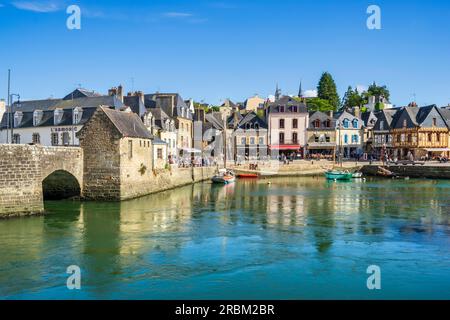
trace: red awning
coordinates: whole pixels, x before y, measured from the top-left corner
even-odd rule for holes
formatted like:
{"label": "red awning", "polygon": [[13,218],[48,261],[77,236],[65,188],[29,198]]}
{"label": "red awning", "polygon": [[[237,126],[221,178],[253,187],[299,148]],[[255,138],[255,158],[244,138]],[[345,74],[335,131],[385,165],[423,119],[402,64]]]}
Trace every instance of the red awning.
{"label": "red awning", "polygon": [[301,146],[299,145],[272,145],[271,144],[270,149],[275,150],[300,150],[301,148]]}

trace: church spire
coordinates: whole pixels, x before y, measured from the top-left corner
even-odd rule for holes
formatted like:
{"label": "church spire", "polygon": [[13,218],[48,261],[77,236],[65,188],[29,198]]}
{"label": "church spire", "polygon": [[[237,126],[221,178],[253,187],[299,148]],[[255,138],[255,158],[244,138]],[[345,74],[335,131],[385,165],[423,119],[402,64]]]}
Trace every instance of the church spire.
{"label": "church spire", "polygon": [[280,91],[279,87],[277,82],[275,94],[275,99],[276,101],[279,100],[281,93],[281,89]]}
{"label": "church spire", "polygon": [[299,92],[298,93],[298,97],[301,98],[303,97],[302,82],[303,81],[300,81]]}

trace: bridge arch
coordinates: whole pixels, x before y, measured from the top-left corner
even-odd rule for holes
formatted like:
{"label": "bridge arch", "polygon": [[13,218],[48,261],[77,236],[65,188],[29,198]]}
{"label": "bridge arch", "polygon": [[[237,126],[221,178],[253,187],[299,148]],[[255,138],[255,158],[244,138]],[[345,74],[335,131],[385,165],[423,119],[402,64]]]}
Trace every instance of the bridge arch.
{"label": "bridge arch", "polygon": [[81,182],[71,173],[65,170],[55,170],[44,178],[42,181],[42,194],[44,200],[59,200],[72,198],[77,197],[77,198],[81,197]]}

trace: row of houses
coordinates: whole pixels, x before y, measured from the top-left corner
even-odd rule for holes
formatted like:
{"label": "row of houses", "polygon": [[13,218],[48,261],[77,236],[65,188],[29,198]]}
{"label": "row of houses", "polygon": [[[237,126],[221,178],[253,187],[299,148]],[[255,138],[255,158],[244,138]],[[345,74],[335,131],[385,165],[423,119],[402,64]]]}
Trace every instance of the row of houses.
{"label": "row of houses", "polygon": [[190,158],[194,155],[204,155],[219,156],[226,147],[228,159],[256,159],[285,157],[322,157],[331,159],[340,156],[348,158],[388,155],[402,159],[411,154],[417,157],[449,156],[450,107],[440,108],[434,105],[423,107],[412,105],[401,108],[389,108],[379,111],[360,112],[359,108],[337,112],[312,112],[308,110],[307,102],[304,98],[278,95],[273,102],[256,97],[248,99],[245,103],[245,109],[227,99],[218,112],[207,111],[203,106],[195,108],[192,100],[186,101],[177,93],[159,93],[145,94],[140,91],[123,94],[122,85],[110,89],[107,95],[101,95],[92,91],[78,88],[61,99],[52,99],[17,102],[8,111],[4,103],[0,100],[0,143],[42,144],[48,146],[80,146],[77,134],[100,107],[137,115],[150,134],[153,163],[158,167],[180,160],[184,156]]}
{"label": "row of houses", "polygon": [[360,112],[359,108],[334,112],[309,112],[305,102],[295,97],[283,96],[277,100],[267,104],[262,114],[251,111],[243,114],[239,111],[234,111],[228,118],[228,128],[234,133],[231,142],[235,149],[235,154],[251,158],[260,157],[266,155],[273,158],[282,156],[293,157],[319,157],[332,159],[340,155],[344,158],[380,158],[385,155],[392,158],[405,159],[411,155],[416,159],[423,158],[446,157],[450,155],[449,133],[450,125],[450,107],[444,107],[440,108],[435,105],[420,107],[414,104],[406,107],[385,109],[381,111]]}

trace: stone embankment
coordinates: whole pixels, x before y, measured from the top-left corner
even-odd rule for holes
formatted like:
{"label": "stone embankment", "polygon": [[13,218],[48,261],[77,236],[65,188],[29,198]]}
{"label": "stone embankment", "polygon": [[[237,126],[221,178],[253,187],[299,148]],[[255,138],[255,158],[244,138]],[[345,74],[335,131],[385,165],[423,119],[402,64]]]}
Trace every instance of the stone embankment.
{"label": "stone embankment", "polygon": [[363,166],[362,171],[364,174],[372,176],[377,176],[379,166],[385,168],[392,172],[396,175],[402,177],[418,178],[441,179],[450,179],[450,164],[426,163],[428,164],[422,165],[418,164],[414,165],[409,164],[407,165],[386,165],[388,166],[369,165]]}
{"label": "stone embankment", "polygon": [[362,163],[352,162],[344,162],[342,167],[335,164],[334,162],[325,160],[317,161],[307,161],[304,160],[300,161],[295,161],[289,164],[284,164],[277,161],[273,161],[264,163],[259,163],[257,170],[251,170],[248,164],[239,166],[233,164],[228,166],[229,168],[234,170],[238,173],[256,173],[262,177],[294,177],[313,176],[322,175],[328,170],[337,168],[352,171],[358,170],[362,167]]}

